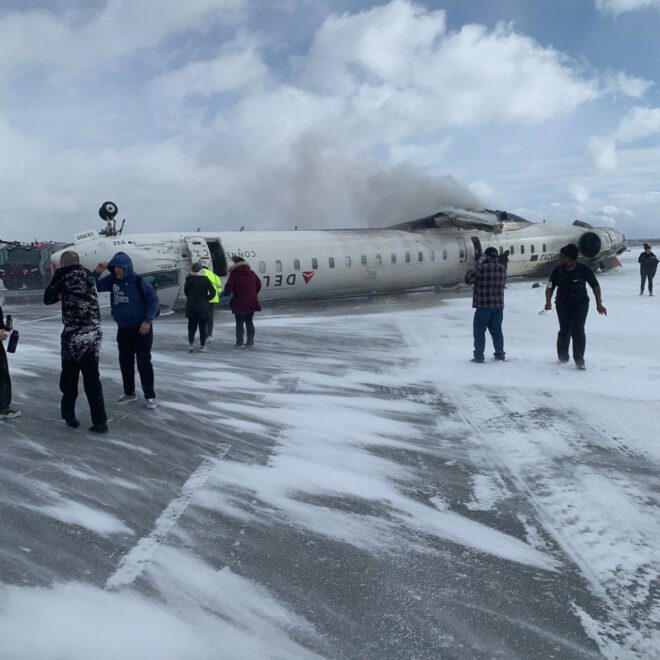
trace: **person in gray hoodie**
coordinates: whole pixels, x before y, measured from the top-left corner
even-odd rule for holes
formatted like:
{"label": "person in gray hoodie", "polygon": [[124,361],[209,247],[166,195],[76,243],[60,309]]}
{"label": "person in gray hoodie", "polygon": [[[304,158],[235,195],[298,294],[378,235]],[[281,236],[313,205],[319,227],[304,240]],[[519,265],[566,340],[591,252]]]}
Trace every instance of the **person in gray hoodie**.
{"label": "person in gray hoodie", "polygon": [[[109,262],[102,262],[97,265],[94,275],[98,292],[110,291],[111,313],[118,326],[117,339],[124,394],[117,399],[117,403],[122,404],[137,400],[135,392],[135,365],[136,361],[147,408],[152,409],[158,408],[154,387],[154,373],[151,358],[151,350],[153,342],[153,322],[159,311],[159,301],[155,290],[151,284],[139,276],[135,274],[132,261],[125,252],[117,252]],[[109,276],[100,277],[106,269],[110,272]]]}

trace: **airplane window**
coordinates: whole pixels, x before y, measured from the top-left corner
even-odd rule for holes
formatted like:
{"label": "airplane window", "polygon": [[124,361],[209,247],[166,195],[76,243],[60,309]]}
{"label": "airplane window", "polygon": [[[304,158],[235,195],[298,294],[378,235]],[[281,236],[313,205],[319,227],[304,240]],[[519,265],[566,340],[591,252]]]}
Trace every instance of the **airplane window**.
{"label": "airplane window", "polygon": [[520,249],[520,253],[523,254],[525,253],[525,248],[524,244],[521,244]]}
{"label": "airplane window", "polygon": [[318,270],[318,262],[317,258],[312,258],[312,269],[316,270],[317,268]]}
{"label": "airplane window", "polygon": [[395,253],[392,253],[391,256],[391,263],[395,264],[397,262],[397,258]]}
{"label": "airplane window", "polygon": [[443,258],[443,260],[447,260],[448,254],[446,249],[444,249],[442,254]]}
{"label": "airplane window", "polygon": [[172,270],[170,271],[161,271],[153,273],[147,273],[142,275],[142,277],[153,285],[155,289],[160,289],[179,284],[179,270]]}
{"label": "airplane window", "polygon": [[421,262],[423,261],[423,254],[422,252],[418,252],[418,261]]}
{"label": "airplane window", "polygon": [[515,249],[514,251],[514,246],[510,246],[510,255],[514,255]]}
{"label": "airplane window", "polygon": [[293,263],[294,267],[294,270],[299,271],[300,269],[300,260],[298,259],[294,259]]}
{"label": "airplane window", "polygon": [[333,257],[330,257],[329,260],[329,268],[331,268],[331,269],[335,267],[335,261]]}
{"label": "airplane window", "polygon": [[535,252],[535,247],[533,243],[531,246],[531,253],[534,254]]}
{"label": "airplane window", "polygon": [[382,261],[381,256],[380,254],[377,254],[375,260],[376,258],[376,263],[377,265],[381,265]]}
{"label": "airplane window", "polygon": [[460,249],[459,254],[459,258],[461,261],[465,259],[465,251],[466,250]]}
{"label": "airplane window", "polygon": [[362,255],[361,258],[361,264],[366,266],[367,264],[367,259],[366,255]]}
{"label": "airplane window", "polygon": [[410,263],[411,261],[411,256],[409,252],[406,252],[405,255],[405,259],[406,263]]}
{"label": "airplane window", "polygon": [[345,262],[347,267],[351,267],[351,258],[352,257],[348,256],[345,258]]}
{"label": "airplane window", "polygon": [[502,246],[501,247],[500,245],[499,250],[500,255],[502,255],[504,251],[504,250]]}
{"label": "airplane window", "polygon": [[542,246],[542,250],[544,254],[547,250],[545,242]]}
{"label": "airplane window", "polygon": [[434,250],[430,250],[430,260],[433,261],[435,260],[435,252]]}
{"label": "airplane window", "polygon": [[282,272],[282,263],[280,260],[276,260],[275,262],[275,266],[276,272]]}
{"label": "airplane window", "polygon": [[266,265],[264,261],[259,261],[259,272],[263,274],[264,273],[266,272]]}

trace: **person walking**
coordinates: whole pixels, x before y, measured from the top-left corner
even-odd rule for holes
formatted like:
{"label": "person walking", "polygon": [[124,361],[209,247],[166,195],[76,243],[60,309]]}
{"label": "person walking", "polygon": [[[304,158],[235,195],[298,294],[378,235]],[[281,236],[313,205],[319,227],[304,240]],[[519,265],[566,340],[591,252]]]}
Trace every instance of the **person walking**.
{"label": "person walking", "polygon": [[0,306],[0,419],[6,419],[8,420],[17,418],[21,416],[21,412],[11,407],[12,395],[12,386],[7,357],[4,346],[2,342],[9,337],[9,332],[10,328],[6,328],[5,323],[5,317]]}
{"label": "person walking", "polygon": [[[102,262],[97,265],[94,274],[98,291],[110,291],[111,313],[118,327],[117,337],[119,361],[123,384],[123,395],[117,399],[117,403],[122,404],[136,401],[135,384],[135,365],[136,361],[147,409],[157,409],[157,404],[154,386],[154,372],[151,357],[151,351],[153,343],[153,322],[159,312],[159,302],[157,294],[152,285],[141,277],[135,274],[131,258],[125,252],[117,252],[109,262]],[[107,269],[111,275],[99,277]]]}
{"label": "person walking", "polygon": [[478,363],[484,363],[484,356],[486,340],[485,334],[488,329],[493,342],[495,361],[505,361],[504,340],[502,329],[504,301],[504,290],[506,282],[506,271],[504,266],[498,262],[498,250],[493,247],[488,247],[485,251],[482,260],[465,274],[465,283],[474,285],[472,306],[475,310],[473,321],[473,332],[474,348],[472,361]]}
{"label": "person walking", "polygon": [[607,309],[602,305],[601,290],[597,279],[591,269],[585,265],[578,263],[578,245],[568,244],[560,249],[559,264],[552,272],[546,290],[546,299],[545,310],[550,311],[552,307],[552,294],[557,289],[555,304],[560,329],[557,338],[557,352],[559,361],[565,363],[569,361],[569,348],[572,339],[573,358],[577,368],[582,370],[586,369],[584,357],[586,345],[585,325],[589,307],[589,298],[586,287],[587,283],[591,287],[596,301],[596,307],[599,314],[607,316]]}
{"label": "person walking", "polygon": [[506,272],[508,269],[508,267],[510,251],[506,249],[503,253],[498,256],[498,263],[499,263],[503,266],[504,266]]}
{"label": "person walking", "polygon": [[206,344],[207,334],[207,325],[211,312],[211,300],[217,296],[216,288],[210,279],[205,274],[201,263],[194,263],[184,285],[184,292],[186,296],[186,316],[188,324],[189,352],[193,353],[195,336],[198,326],[200,334],[200,352],[207,352]]}
{"label": "person walking", "polygon": [[220,295],[222,292],[222,282],[220,277],[211,270],[203,266],[203,273],[211,282],[215,289],[215,297],[210,301],[209,316],[207,322],[207,341],[213,341],[213,336],[214,318],[215,310],[220,300]]}
{"label": "person walking", "polygon": [[235,316],[236,332],[236,347],[241,349],[244,345],[244,327],[247,332],[247,339],[245,346],[253,346],[255,333],[253,318],[255,311],[262,311],[257,297],[261,289],[261,282],[259,278],[246,261],[241,256],[231,256],[233,263],[229,270],[229,275],[223,291],[222,299],[230,301],[231,310]]}
{"label": "person walking", "polygon": [[643,295],[646,281],[648,279],[648,286],[649,296],[653,296],[653,282],[658,266],[658,260],[656,256],[652,251],[651,246],[647,243],[643,243],[644,251],[639,255],[638,262],[640,265],[640,274],[641,278],[640,291],[640,295]]}
{"label": "person walking", "polygon": [[61,416],[69,427],[77,429],[80,425],[75,413],[75,406],[78,395],[79,376],[82,374],[85,392],[91,413],[92,425],[89,430],[98,433],[108,433],[107,417],[99,371],[99,356],[102,338],[99,304],[95,280],[91,273],[80,264],[79,255],[73,251],[66,251],[61,254],[60,263],[44,293],[44,304],[49,305],[62,301],[62,319],[64,326],[61,337],[61,364],[60,389],[62,393],[61,406]]}

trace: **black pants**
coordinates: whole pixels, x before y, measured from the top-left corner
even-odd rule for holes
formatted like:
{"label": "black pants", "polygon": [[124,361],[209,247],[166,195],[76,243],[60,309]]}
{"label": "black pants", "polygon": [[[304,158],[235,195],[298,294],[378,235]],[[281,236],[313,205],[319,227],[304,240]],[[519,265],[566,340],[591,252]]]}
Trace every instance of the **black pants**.
{"label": "black pants", "polygon": [[95,351],[91,351],[79,360],[62,359],[62,369],[60,379],[60,389],[62,393],[61,406],[61,414],[63,419],[72,421],[75,417],[75,406],[78,395],[78,388],[79,376],[82,372],[84,389],[90,409],[92,422],[96,426],[107,422],[107,417],[105,409],[103,394],[98,365],[98,356]]}
{"label": "black pants", "polygon": [[214,318],[214,314],[217,303],[209,303],[209,315],[207,321],[207,337],[213,337]]}
{"label": "black pants", "polygon": [[236,345],[243,345],[244,339],[244,325],[247,331],[247,345],[253,345],[255,332],[253,321],[254,312],[242,315],[235,314],[236,332]]}
{"label": "black pants", "polygon": [[589,299],[576,303],[569,302],[556,304],[556,306],[560,329],[557,338],[557,353],[560,360],[568,360],[569,356],[569,347],[572,339],[573,345],[573,357],[576,363],[583,362],[586,345],[585,325],[589,307]]}
{"label": "black pants", "polygon": [[0,412],[4,412],[10,406],[12,398],[12,390],[7,358],[4,346],[0,342]]}
{"label": "black pants", "polygon": [[154,385],[154,373],[151,358],[151,350],[153,342],[153,326],[146,335],[139,335],[139,326],[132,328],[118,328],[117,338],[119,353],[119,360],[123,383],[124,393],[130,395],[135,393],[135,364],[136,360],[142,388],[145,398],[155,398]]}
{"label": "black pants", "polygon": [[193,317],[188,319],[188,332],[189,344],[193,345],[197,328],[199,325],[200,339],[200,346],[205,346],[207,336],[208,318]]}
{"label": "black pants", "polygon": [[648,278],[648,287],[649,293],[653,293],[653,281],[655,273],[652,274],[642,273],[641,278],[640,293],[643,293],[644,291],[646,279]]}

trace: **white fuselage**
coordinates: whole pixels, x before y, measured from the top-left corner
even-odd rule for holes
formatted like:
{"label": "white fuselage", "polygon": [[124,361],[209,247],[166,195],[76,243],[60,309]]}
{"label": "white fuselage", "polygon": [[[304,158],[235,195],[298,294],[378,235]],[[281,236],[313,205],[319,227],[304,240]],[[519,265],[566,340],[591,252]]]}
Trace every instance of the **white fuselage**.
{"label": "white fuselage", "polygon": [[[360,230],[220,232],[134,234],[107,237],[91,232],[81,235],[71,248],[79,253],[82,264],[91,270],[100,262],[109,261],[116,252],[123,251],[131,257],[136,273],[153,278],[163,307],[172,308],[184,301],[183,284],[193,262],[200,261],[213,268],[223,279],[232,255],[243,256],[262,280],[262,301],[306,299],[388,292],[425,287],[448,287],[462,282],[466,271],[473,263],[480,250],[493,245],[500,252],[510,250],[508,276],[543,275],[557,260],[559,249],[568,242],[576,242],[587,230],[580,227],[545,224],[531,224],[520,227],[505,225],[501,233],[480,230],[448,228],[411,231],[391,229]],[[622,235],[610,230],[613,241],[623,243]],[[60,253],[53,256],[56,263]]]}

